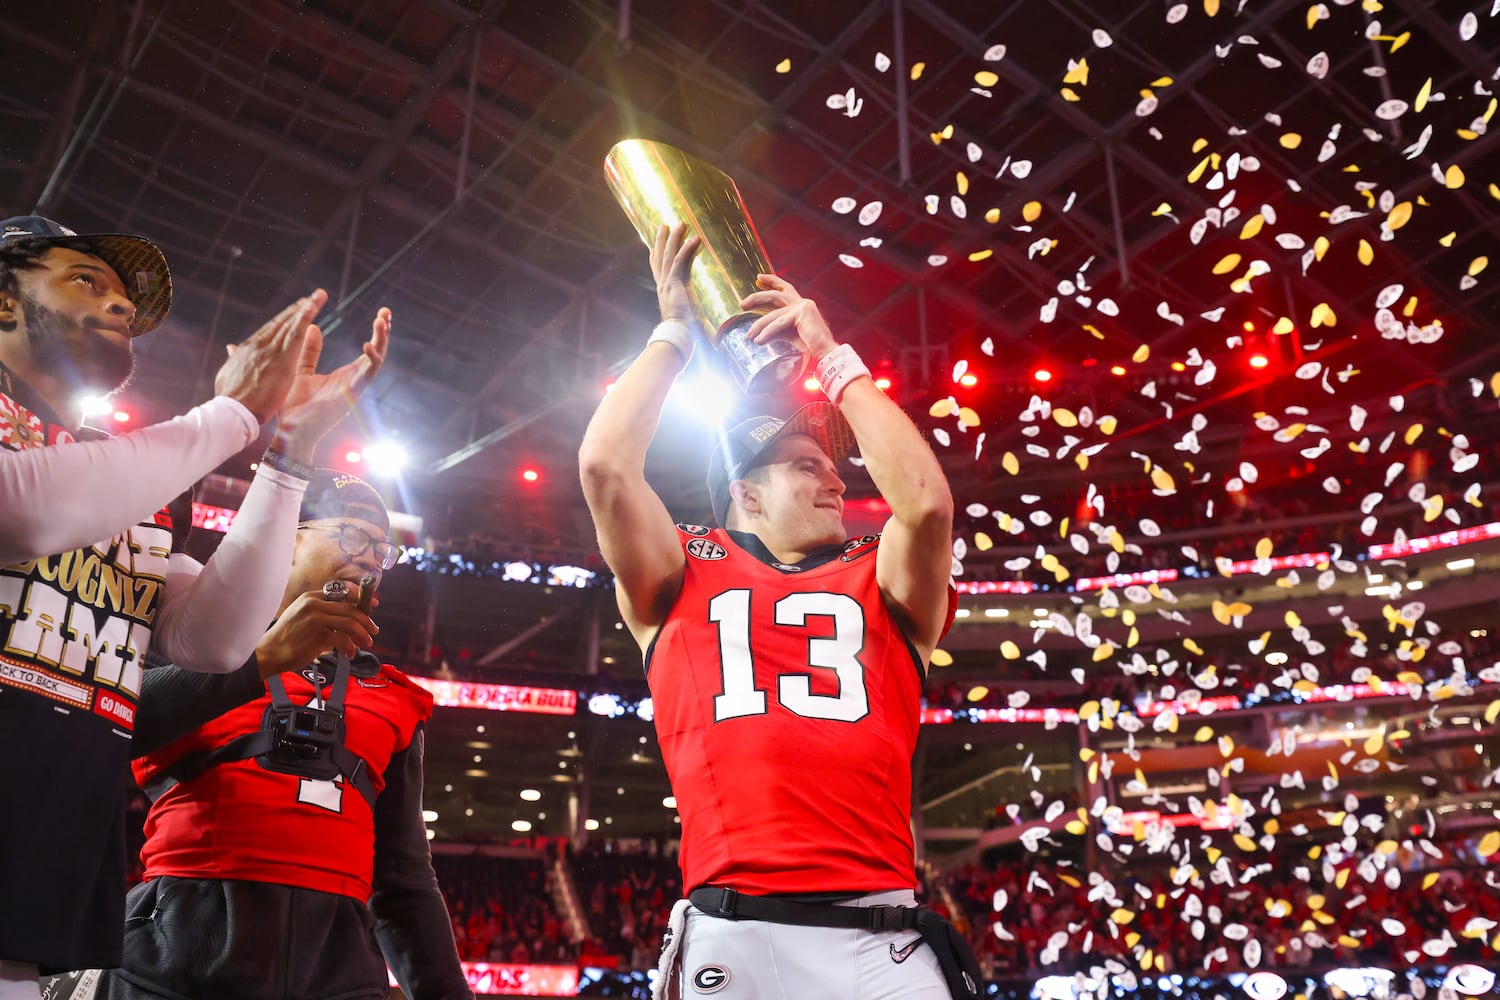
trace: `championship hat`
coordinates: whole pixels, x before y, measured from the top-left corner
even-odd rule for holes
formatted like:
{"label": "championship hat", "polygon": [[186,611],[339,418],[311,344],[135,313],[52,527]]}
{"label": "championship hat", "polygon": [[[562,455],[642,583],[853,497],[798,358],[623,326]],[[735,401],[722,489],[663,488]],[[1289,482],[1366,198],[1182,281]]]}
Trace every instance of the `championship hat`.
{"label": "championship hat", "polygon": [[169,311],[172,298],[171,276],[165,257],[156,245],[140,236],[120,234],[79,234],[49,219],[34,215],[14,217],[0,222],[0,247],[16,239],[39,239],[50,245],[92,254],[105,262],[116,272],[136,310],[131,326],[132,337],[149,332],[160,324]]}
{"label": "championship hat", "polygon": [[389,515],[385,504],[375,489],[363,480],[351,474],[328,469],[315,469],[303,497],[299,517],[302,522],[328,518],[353,517],[379,524],[388,534],[390,530]]}
{"label": "championship hat", "polygon": [[737,424],[723,433],[711,457],[708,469],[708,487],[715,520],[721,527],[725,526],[731,500],[730,485],[759,463],[759,456],[785,435],[801,433],[811,436],[836,465],[847,457],[856,445],[853,431],[835,404],[817,400],[802,407],[785,420],[766,415],[752,417]]}

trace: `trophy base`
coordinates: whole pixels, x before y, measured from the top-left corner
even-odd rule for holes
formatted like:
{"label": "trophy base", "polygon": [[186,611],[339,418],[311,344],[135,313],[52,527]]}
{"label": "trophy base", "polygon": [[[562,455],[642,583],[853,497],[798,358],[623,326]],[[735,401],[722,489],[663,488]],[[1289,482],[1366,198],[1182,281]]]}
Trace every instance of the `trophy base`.
{"label": "trophy base", "polygon": [[750,315],[736,318],[727,329],[720,332],[716,347],[727,358],[736,381],[746,395],[760,395],[771,394],[791,384],[801,377],[806,367],[806,359],[792,338],[777,338],[765,343],[755,343],[748,338],[748,331],[756,316]]}

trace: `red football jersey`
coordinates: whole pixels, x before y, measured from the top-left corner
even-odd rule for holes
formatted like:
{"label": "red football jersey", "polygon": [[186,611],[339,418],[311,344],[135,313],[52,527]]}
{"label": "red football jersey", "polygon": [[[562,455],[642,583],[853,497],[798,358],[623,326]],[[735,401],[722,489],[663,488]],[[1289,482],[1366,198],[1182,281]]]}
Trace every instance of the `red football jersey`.
{"label": "red football jersey", "polygon": [[[356,787],[342,780],[321,781],[270,771],[250,759],[216,764],[191,781],[170,787],[152,806],[145,825],[146,841],[142,853],[146,879],[162,876],[259,881],[346,895],[365,902],[371,894],[374,852],[373,810]],[[349,750],[365,762],[378,795],[390,757],[408,746],[418,725],[431,716],[432,696],[388,664],[374,678],[350,677],[345,704],[345,743]],[[222,746],[237,736],[260,730],[269,694],[227,713],[133,764],[135,778],[144,786],[185,753]],[[293,705],[307,705],[317,693],[307,677],[289,672],[280,675]]]}
{"label": "red football jersey", "polygon": [[686,890],[712,883],[755,894],[902,889],[916,887],[911,829],[911,764],[917,739],[923,666],[879,594],[876,578],[877,537],[852,540],[839,557],[797,573],[777,570],[740,547],[723,530],[678,526],[687,561],[682,591],[649,651],[646,662],[658,736],[682,821],[681,862]]}

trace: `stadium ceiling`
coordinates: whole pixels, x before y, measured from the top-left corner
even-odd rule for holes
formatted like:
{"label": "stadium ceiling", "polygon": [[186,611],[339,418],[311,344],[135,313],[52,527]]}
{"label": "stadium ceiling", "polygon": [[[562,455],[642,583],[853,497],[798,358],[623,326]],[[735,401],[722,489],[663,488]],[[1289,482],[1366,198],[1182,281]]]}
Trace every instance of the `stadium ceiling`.
{"label": "stadium ceiling", "polygon": [[[1325,358],[1325,373],[1358,368],[1370,379],[1350,400],[1489,374],[1495,354],[1483,337],[1500,316],[1495,270],[1462,280],[1496,244],[1495,136],[1486,109],[1500,51],[1500,19],[1447,0],[1311,4],[1303,0],[1034,0],[1003,4],[922,0],[854,2],[383,0],[73,2],[12,5],[0,25],[10,75],[0,107],[0,197],[14,214],[34,208],[79,230],[142,231],[159,241],[173,264],[177,301],[167,327],[145,342],[135,392],[148,416],[179,410],[206,395],[222,349],[311,285],[331,290],[331,353],[348,356],[377,305],[393,307],[398,335],[364,427],[400,436],[418,460],[406,484],[413,504],[450,528],[506,511],[540,540],[587,543],[571,462],[584,424],[611,373],[636,353],[654,318],[644,251],[601,180],[605,151],[625,136],[664,140],[714,162],[736,179],[772,258],[867,356],[893,373],[897,395],[918,415],[951,392],[958,362],[982,375],[981,391],[1027,396],[1031,366],[1049,365],[1097,411],[1160,429],[1159,403],[1140,397],[1143,382],[1171,380],[1168,361],[1219,351],[1247,320],[1287,364]],[[1414,329],[1442,322],[1443,340],[1418,348],[1372,327],[1377,292],[1398,283]],[[516,470],[527,461],[548,466],[552,501],[516,515]],[[660,476],[673,509],[703,507],[697,458]],[[1300,263],[1319,235],[1332,242],[1323,260]],[[1203,406],[1242,394],[1221,380]]]}

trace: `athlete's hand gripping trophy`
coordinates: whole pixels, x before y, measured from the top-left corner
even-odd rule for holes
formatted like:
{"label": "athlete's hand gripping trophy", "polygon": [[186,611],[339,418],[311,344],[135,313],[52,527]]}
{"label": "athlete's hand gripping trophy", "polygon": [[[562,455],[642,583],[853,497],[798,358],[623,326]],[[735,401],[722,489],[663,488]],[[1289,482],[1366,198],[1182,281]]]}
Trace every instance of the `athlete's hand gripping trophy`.
{"label": "athlete's hand gripping trophy", "polygon": [[701,247],[693,259],[687,283],[693,315],[746,394],[767,394],[800,378],[808,362],[794,337],[784,330],[757,341],[750,328],[768,308],[746,310],[741,301],[762,289],[757,276],[774,272],[733,180],[710,164],[664,143],[631,139],[616,144],[605,159],[605,175],[610,188],[647,246],[654,246],[663,227],[685,226]]}

